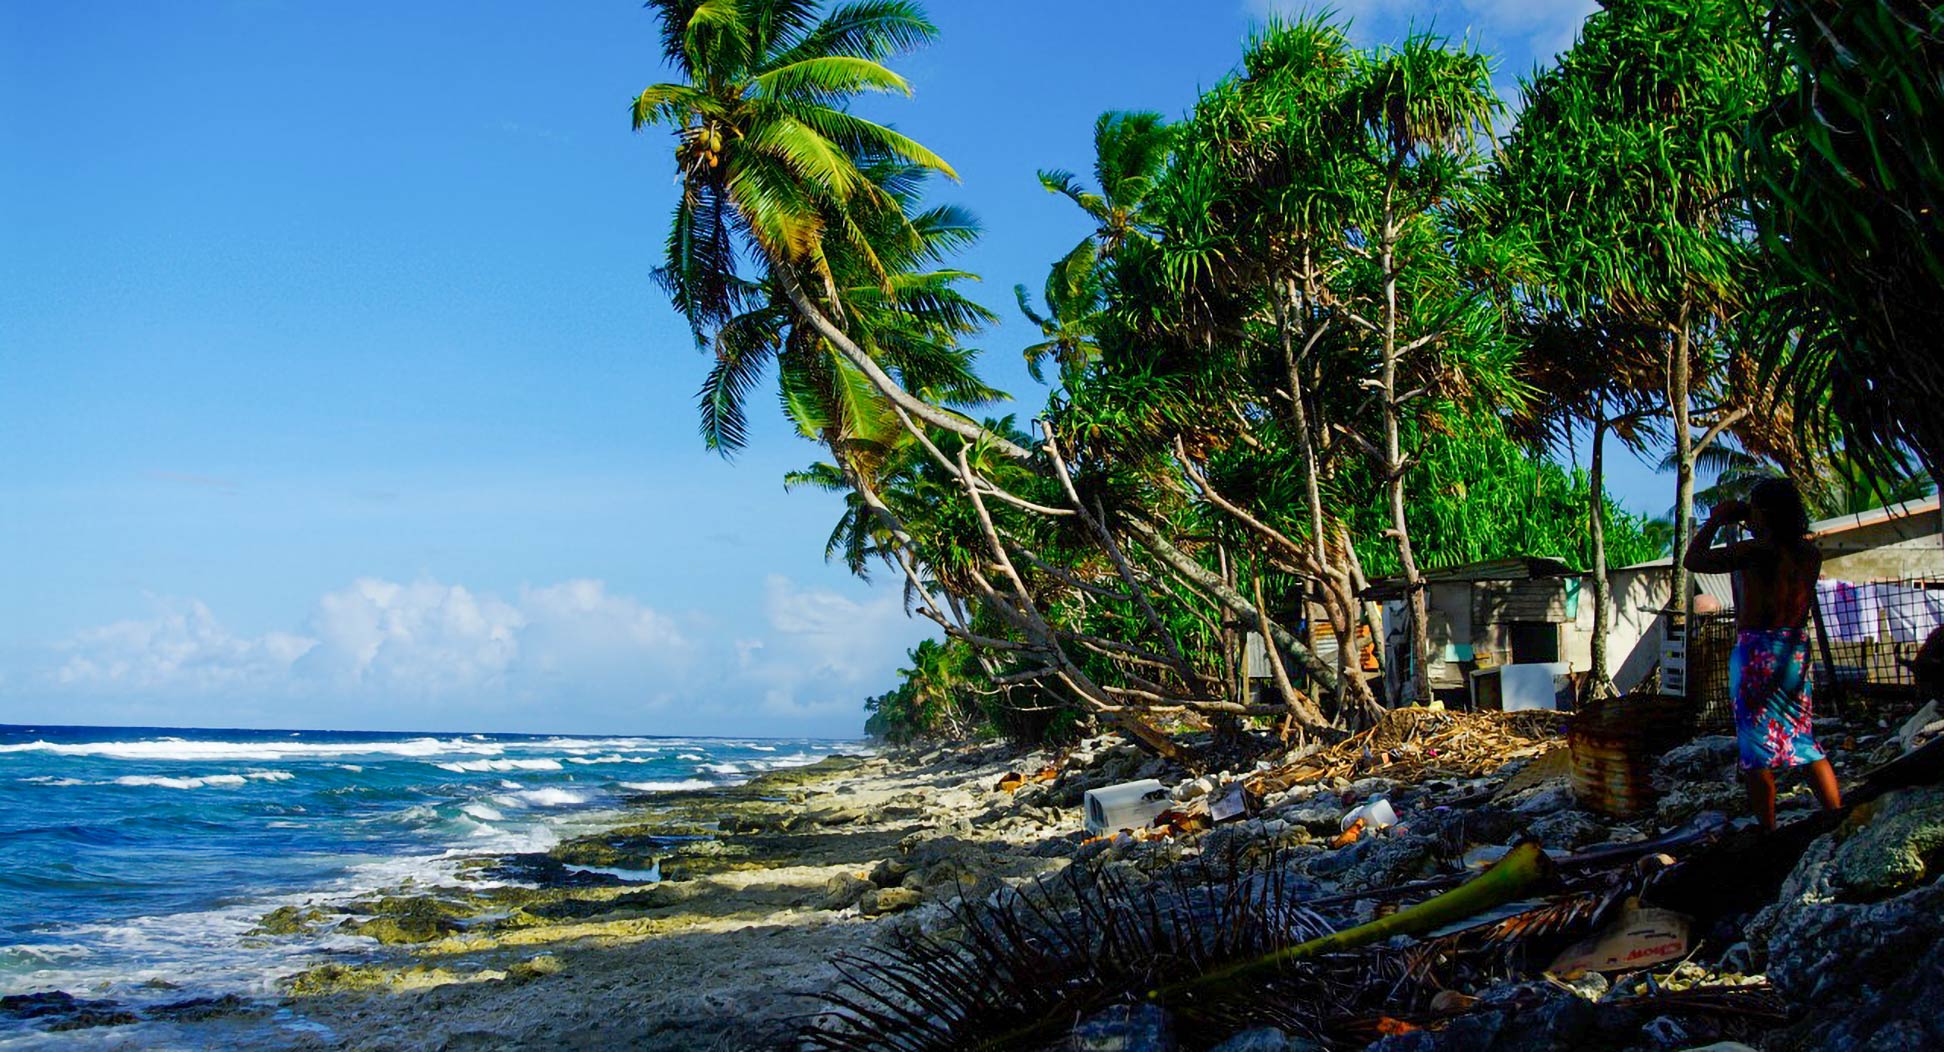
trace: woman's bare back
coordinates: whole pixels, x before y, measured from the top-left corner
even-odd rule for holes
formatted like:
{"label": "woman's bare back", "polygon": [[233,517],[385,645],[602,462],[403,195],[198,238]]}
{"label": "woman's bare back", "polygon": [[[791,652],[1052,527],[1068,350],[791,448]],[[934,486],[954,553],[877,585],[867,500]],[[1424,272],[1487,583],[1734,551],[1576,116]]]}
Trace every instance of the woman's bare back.
{"label": "woman's bare back", "polygon": [[1729,545],[1728,554],[1741,578],[1741,586],[1736,617],[1737,629],[1798,629],[1806,627],[1815,598],[1815,584],[1820,574],[1822,555],[1813,542],[1803,539],[1790,542],[1762,538]]}

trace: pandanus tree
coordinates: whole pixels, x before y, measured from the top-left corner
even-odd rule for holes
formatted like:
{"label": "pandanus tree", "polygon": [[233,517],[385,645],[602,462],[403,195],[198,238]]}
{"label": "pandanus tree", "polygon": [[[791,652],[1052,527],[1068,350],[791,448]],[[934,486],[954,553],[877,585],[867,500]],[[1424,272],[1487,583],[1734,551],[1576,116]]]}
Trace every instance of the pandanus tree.
{"label": "pandanus tree", "polygon": [[[1422,570],[1411,538],[1405,482],[1413,459],[1406,443],[1414,418],[1444,394],[1439,387],[1476,379],[1448,367],[1458,355],[1498,355],[1482,297],[1457,266],[1450,246],[1464,234],[1450,223],[1459,203],[1476,190],[1479,160],[1477,147],[1501,106],[1491,86],[1489,61],[1477,52],[1450,48],[1439,38],[1417,33],[1396,48],[1373,55],[1345,102],[1346,115],[1361,132],[1352,213],[1355,229],[1351,247],[1365,272],[1361,324],[1378,355],[1374,386],[1382,426],[1377,443],[1364,440],[1379,467],[1391,515],[1390,533],[1404,585],[1410,663],[1406,693],[1424,703],[1430,700],[1429,616]],[[1482,359],[1474,363],[1503,378],[1503,370]]]}
{"label": "pandanus tree", "polygon": [[[1321,18],[1294,22],[1273,21],[1253,36],[1240,69],[1202,96],[1191,119],[1179,127],[1173,165],[1148,198],[1147,219],[1159,243],[1137,242],[1116,274],[1117,313],[1127,350],[1115,356],[1121,368],[1174,371],[1195,402],[1174,438],[1177,471],[1219,518],[1265,549],[1265,560],[1304,585],[1296,601],[1307,617],[1309,600],[1319,601],[1338,640],[1352,639],[1359,612],[1355,552],[1325,508],[1333,412],[1344,400],[1334,385],[1361,372],[1360,362],[1343,359],[1334,283],[1342,258],[1344,187],[1336,166],[1344,150],[1342,123],[1331,118],[1354,73],[1354,55],[1340,29]],[[1367,709],[1374,701],[1358,667],[1345,661],[1350,648],[1340,645],[1334,673],[1354,709]]]}
{"label": "pandanus tree", "polygon": [[[1691,530],[1696,455],[1747,413],[1719,397],[1696,411],[1696,393],[1721,389],[1732,334],[1754,274],[1751,241],[1738,208],[1738,160],[1745,128],[1755,112],[1764,67],[1754,15],[1748,0],[1615,0],[1588,18],[1574,47],[1554,67],[1525,85],[1523,113],[1498,155],[1499,181],[1508,208],[1546,267],[1535,292],[1586,331],[1619,329],[1645,333],[1669,419],[1676,471],[1673,602],[1685,604],[1690,589],[1682,558]],[[1640,384],[1639,368],[1629,355],[1613,359],[1617,371],[1599,389],[1630,392]],[[1612,348],[1593,340],[1572,353],[1601,355]]]}
{"label": "pandanus tree", "polygon": [[1798,406],[1797,419],[1812,430],[1830,432],[1858,464],[1894,479],[1904,450],[1915,450],[1933,477],[1944,469],[1944,359],[1936,344],[1944,319],[1944,104],[1944,18],[1933,0],[1778,0],[1773,5],[1773,67],[1780,77],[1772,101],[1753,125],[1746,169],[1763,247],[1781,277],[1764,306],[1769,320],[1762,359],[1786,380]]}

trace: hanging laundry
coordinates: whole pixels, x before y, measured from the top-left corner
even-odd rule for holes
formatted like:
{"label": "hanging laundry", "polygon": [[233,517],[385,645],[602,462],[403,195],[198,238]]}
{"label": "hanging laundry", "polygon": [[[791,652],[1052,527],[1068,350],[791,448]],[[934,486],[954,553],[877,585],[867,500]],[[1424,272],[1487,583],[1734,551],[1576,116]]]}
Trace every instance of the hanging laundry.
{"label": "hanging laundry", "polygon": [[1873,586],[1860,586],[1851,582],[1826,580],[1817,581],[1817,605],[1829,636],[1833,641],[1854,642],[1874,640],[1878,635],[1879,608],[1876,591]]}
{"label": "hanging laundry", "polygon": [[1871,586],[1876,602],[1882,611],[1892,640],[1901,643],[1921,643],[1937,628],[1944,623],[1944,590],[1918,588],[1900,584],[1880,584]]}

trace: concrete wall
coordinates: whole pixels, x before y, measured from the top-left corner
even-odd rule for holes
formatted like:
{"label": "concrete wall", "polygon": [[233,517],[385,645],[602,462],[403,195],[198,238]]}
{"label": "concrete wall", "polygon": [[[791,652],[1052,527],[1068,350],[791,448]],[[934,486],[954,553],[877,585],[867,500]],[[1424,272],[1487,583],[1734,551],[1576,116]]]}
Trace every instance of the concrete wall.
{"label": "concrete wall", "polygon": [[[1668,568],[1663,566],[1609,571],[1611,628],[1607,644],[1609,671],[1618,689],[1625,693],[1651,675],[1658,665],[1661,634],[1660,613],[1669,604],[1672,588]],[[1588,644],[1587,665],[1590,669],[1590,601],[1582,601],[1582,612]]]}
{"label": "concrete wall", "polygon": [[1899,580],[1921,577],[1944,577],[1944,530],[1940,530],[1940,512],[1934,511],[1888,520],[1822,537],[1818,542],[1824,553],[1823,577],[1855,582]]}

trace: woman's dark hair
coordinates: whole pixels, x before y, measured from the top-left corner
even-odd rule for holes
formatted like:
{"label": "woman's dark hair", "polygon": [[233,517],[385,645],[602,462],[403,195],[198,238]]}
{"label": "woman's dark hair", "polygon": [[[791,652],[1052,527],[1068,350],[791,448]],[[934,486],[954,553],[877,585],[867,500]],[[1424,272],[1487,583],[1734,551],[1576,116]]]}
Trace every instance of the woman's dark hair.
{"label": "woman's dark hair", "polygon": [[1748,502],[1754,508],[1759,509],[1768,528],[1775,536],[1795,540],[1808,535],[1810,520],[1802,497],[1794,482],[1780,478],[1764,480],[1756,484],[1750,492]]}

